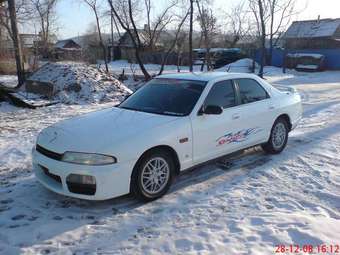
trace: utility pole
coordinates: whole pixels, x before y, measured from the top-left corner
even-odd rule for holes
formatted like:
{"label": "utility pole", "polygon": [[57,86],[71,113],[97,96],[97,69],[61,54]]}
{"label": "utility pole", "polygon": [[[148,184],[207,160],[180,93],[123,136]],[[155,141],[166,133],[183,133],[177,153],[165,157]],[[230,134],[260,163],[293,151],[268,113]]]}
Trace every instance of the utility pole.
{"label": "utility pole", "polygon": [[192,43],[193,25],[193,1],[195,0],[190,0],[190,21],[189,38],[189,71],[192,72],[193,72],[193,56],[192,52],[193,50]]}

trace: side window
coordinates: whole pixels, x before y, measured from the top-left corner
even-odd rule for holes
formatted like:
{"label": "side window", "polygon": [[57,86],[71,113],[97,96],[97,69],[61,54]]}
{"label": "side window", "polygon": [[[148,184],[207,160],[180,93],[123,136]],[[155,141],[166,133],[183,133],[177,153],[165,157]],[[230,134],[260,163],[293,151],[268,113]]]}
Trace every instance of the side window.
{"label": "side window", "polygon": [[236,105],[236,99],[232,81],[230,80],[225,80],[227,81],[223,81],[215,83],[211,89],[205,101],[205,105],[215,105],[223,107],[221,108],[226,108],[231,107]]}
{"label": "side window", "polygon": [[241,103],[244,104],[262,100],[263,100],[269,97],[267,93],[261,85],[256,81],[252,79],[237,79],[236,81],[239,87],[240,95],[241,99]]}

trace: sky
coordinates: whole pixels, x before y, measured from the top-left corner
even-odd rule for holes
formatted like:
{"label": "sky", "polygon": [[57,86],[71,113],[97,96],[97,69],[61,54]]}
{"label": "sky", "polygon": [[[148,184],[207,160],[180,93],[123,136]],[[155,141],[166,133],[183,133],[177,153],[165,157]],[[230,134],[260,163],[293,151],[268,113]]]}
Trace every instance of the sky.
{"label": "sky", "polygon": [[[82,4],[80,0],[60,0],[57,6],[58,20],[59,29],[58,32],[58,38],[63,39],[73,37],[84,34],[95,20],[94,16],[89,7]],[[316,19],[319,14],[321,18],[340,18],[340,0],[297,0],[297,9],[301,12],[293,20],[297,20]],[[233,6],[244,0],[214,0],[214,9],[227,11]],[[104,27],[109,28],[108,21],[104,21]]]}

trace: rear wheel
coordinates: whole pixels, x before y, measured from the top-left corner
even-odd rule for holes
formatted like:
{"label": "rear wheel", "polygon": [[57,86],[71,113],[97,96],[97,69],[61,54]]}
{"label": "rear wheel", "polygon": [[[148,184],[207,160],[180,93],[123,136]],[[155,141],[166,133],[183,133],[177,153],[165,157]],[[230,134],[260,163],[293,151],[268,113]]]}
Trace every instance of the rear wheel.
{"label": "rear wheel", "polygon": [[287,121],[283,118],[278,118],[275,122],[272,128],[270,138],[267,143],[262,145],[263,150],[271,154],[277,154],[281,152],[285,147],[287,143],[288,137],[288,131],[289,133],[288,125]]}
{"label": "rear wheel", "polygon": [[167,192],[171,185],[175,170],[175,165],[173,160],[171,156],[168,152],[164,151],[155,151],[146,154],[140,161],[135,168],[132,177],[131,186],[131,190],[134,195],[139,199],[145,201],[151,201],[156,199],[162,196]]}

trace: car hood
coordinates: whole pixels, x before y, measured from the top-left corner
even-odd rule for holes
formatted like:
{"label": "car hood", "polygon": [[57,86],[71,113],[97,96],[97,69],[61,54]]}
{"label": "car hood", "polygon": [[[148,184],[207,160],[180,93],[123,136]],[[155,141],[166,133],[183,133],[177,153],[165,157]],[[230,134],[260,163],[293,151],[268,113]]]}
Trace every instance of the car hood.
{"label": "car hood", "polygon": [[108,148],[112,148],[112,146],[119,146],[120,143],[130,139],[137,135],[143,135],[143,132],[160,126],[178,119],[179,117],[154,114],[129,110],[114,107],[82,115],[66,120],[62,121],[43,130],[38,136],[37,143],[46,149],[59,153],[63,153],[67,151],[89,152],[96,153],[109,153]]}

